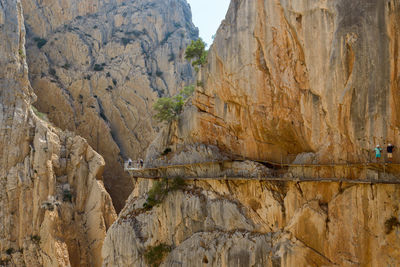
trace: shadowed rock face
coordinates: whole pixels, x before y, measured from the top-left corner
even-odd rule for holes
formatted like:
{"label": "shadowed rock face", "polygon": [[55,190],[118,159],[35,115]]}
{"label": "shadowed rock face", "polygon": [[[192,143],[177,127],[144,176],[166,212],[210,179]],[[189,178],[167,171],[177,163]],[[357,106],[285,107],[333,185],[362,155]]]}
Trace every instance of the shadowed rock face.
{"label": "shadowed rock face", "polygon": [[104,159],[92,149],[84,139],[70,132],[63,132],[42,119],[43,115],[33,111],[31,104],[36,98],[29,83],[25,47],[25,29],[21,2],[18,0],[0,1],[0,166],[0,249],[0,266],[101,266],[102,262],[101,249],[106,232],[117,217],[110,197],[103,186],[102,177],[104,166]]}
{"label": "shadowed rock face", "polygon": [[198,32],[191,21],[191,11],[185,0],[94,1],[80,0],[58,2],[24,0],[23,4],[28,32],[27,55],[32,85],[39,99],[36,105],[40,111],[47,113],[51,121],[60,128],[70,130],[79,134],[86,138],[91,146],[106,159],[105,184],[114,200],[117,210],[121,209],[132,188],[128,175],[122,171],[123,160],[129,157],[133,159],[144,157],[144,152],[157,130],[157,124],[152,117],[152,104],[159,96],[176,94],[183,86],[193,82],[194,74],[191,66],[184,59],[184,50],[191,40],[197,38]]}
{"label": "shadowed rock face", "polygon": [[217,146],[227,152],[253,158],[279,161],[293,154],[312,152],[316,154],[315,160],[321,162],[335,160],[366,161],[370,156],[369,152],[378,143],[382,145],[388,142],[400,144],[398,115],[399,89],[399,30],[400,4],[399,0],[385,1],[376,0],[360,1],[341,0],[329,1],[284,0],[276,1],[260,1],[239,0],[232,1],[225,20],[220,27],[209,53],[208,64],[202,71],[204,88],[199,88],[193,100],[194,108],[188,110],[173,134],[177,137],[172,143],[184,144],[203,143]]}

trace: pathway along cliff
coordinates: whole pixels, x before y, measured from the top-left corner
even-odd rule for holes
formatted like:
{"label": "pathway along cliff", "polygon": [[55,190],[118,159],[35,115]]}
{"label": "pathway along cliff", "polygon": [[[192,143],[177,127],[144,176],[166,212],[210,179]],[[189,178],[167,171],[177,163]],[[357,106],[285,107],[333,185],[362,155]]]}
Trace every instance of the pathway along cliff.
{"label": "pathway along cliff", "polygon": [[[198,76],[199,82],[192,100],[178,120],[161,132],[148,149],[145,162],[150,169],[134,174],[135,177],[184,177],[209,179],[186,179],[184,186],[177,180],[134,178],[135,188],[118,219],[108,231],[103,248],[104,266],[145,266],[154,261],[166,266],[400,266],[400,187],[398,183],[399,165],[368,164],[331,166],[330,162],[369,162],[371,150],[378,144],[384,147],[388,142],[400,145],[399,103],[400,77],[400,0],[322,0],[308,1],[232,0],[228,12],[217,33],[205,64]],[[294,154],[298,166],[273,167],[254,160],[278,162]],[[267,181],[257,177],[275,177],[283,174],[287,181]],[[232,154],[250,161],[230,161]],[[352,183],[333,181],[336,179],[349,179]],[[162,252],[158,258],[151,257],[155,251]],[[247,177],[252,179],[224,179],[230,177]],[[192,162],[219,162],[201,165]],[[333,180],[321,183],[320,178]],[[303,182],[301,178],[317,180]],[[388,181],[392,184],[379,184]]]}
{"label": "pathway along cliff", "polygon": [[277,181],[289,181],[304,182],[308,181],[319,182],[341,182],[359,184],[400,184],[400,178],[398,174],[400,170],[400,164],[396,163],[373,163],[369,162],[363,163],[321,164],[281,164],[268,161],[250,161],[252,165],[258,166],[258,170],[249,170],[246,164],[243,164],[244,169],[240,169],[240,165],[245,160],[225,160],[223,161],[215,161],[183,164],[169,165],[147,168],[136,168],[125,165],[125,171],[129,172],[133,178],[159,179],[163,178],[170,179],[179,178],[187,180],[200,180],[204,179],[219,180],[254,180]]}
{"label": "pathway along cliff", "polygon": [[133,188],[128,175],[123,170],[123,162],[125,158],[144,157],[145,150],[154,137],[159,125],[153,118],[152,105],[158,97],[176,94],[185,85],[193,83],[195,74],[189,62],[184,59],[184,51],[189,42],[198,37],[198,29],[192,24],[190,7],[184,0],[137,0],[133,1],[99,0],[92,1],[84,0],[56,1],[22,0],[27,30],[27,60],[30,70],[30,80],[38,100],[34,105],[42,112],[46,114],[55,126],[71,131],[84,137],[93,148],[104,157],[106,164],[104,171],[104,183],[118,211],[122,209]]}

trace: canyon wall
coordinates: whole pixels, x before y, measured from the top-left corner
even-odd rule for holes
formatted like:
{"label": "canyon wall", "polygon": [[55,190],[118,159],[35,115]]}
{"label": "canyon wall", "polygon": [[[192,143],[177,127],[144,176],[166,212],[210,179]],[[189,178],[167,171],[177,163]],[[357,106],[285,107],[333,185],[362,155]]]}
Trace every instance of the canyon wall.
{"label": "canyon wall", "polygon": [[157,97],[176,94],[184,85],[193,84],[194,72],[190,65],[184,58],[184,52],[187,45],[198,36],[198,31],[192,23],[190,6],[183,0],[147,0],[125,1],[118,0],[90,1],[85,0],[63,1],[22,0],[27,28],[27,57],[30,70],[30,79],[38,100],[35,106],[42,112],[47,114],[51,122],[62,129],[70,130],[86,138],[91,146],[105,158],[106,164],[104,176],[106,189],[110,192],[117,210],[121,209],[132,188],[129,177],[123,170],[123,161],[128,158],[137,159],[144,156],[145,151],[158,129],[158,124],[153,118],[152,106]]}
{"label": "canyon wall", "polygon": [[171,136],[170,145],[201,143],[216,146],[227,153],[255,159],[268,159],[276,162],[291,161],[298,155],[304,153],[313,153],[307,162],[366,162],[373,156],[372,151],[376,144],[383,146],[390,142],[400,146],[398,113],[400,71],[399,42],[400,0],[385,1],[375,0],[362,1],[344,0],[326,1],[290,0],[268,1],[233,0],[225,19],[220,26],[213,44],[210,49],[207,66],[203,68],[201,76],[204,86],[198,88],[193,100],[193,107],[187,109]]}
{"label": "canyon wall", "polygon": [[28,79],[28,69],[26,61],[25,40],[25,31],[22,4],[19,0],[0,1],[0,167],[0,216],[1,220],[0,239],[0,266],[101,266],[102,262],[101,249],[106,232],[117,217],[110,197],[103,186],[102,177],[105,162],[102,157],[91,148],[84,139],[70,132],[63,132],[46,121],[45,115],[34,110],[31,105],[36,99]]}
{"label": "canyon wall", "polygon": [[275,182],[240,180],[216,180],[188,181],[184,189],[171,192],[162,203],[150,210],[143,209],[148,190],[152,187],[153,180],[138,179],[133,193],[118,219],[109,230],[103,246],[104,266],[149,266],[144,254],[161,243],[171,248],[160,266],[317,266],[397,266],[400,261],[399,201],[400,185],[355,185],[335,183],[300,182]]}
{"label": "canyon wall", "polygon": [[[183,114],[156,138],[147,153],[146,165],[154,167],[161,165],[205,162],[217,159],[242,158],[300,163],[365,162],[371,159],[371,151],[378,143],[383,145],[389,142],[399,145],[398,96],[400,74],[399,43],[400,0],[333,0],[232,0],[227,14],[219,29],[209,52],[208,63],[199,74],[201,81],[190,104],[186,106]],[[199,180],[186,180],[186,185],[178,190],[171,190],[161,203],[151,208],[148,204],[157,190],[159,199],[163,191],[150,180],[138,178],[134,190],[119,217],[107,233],[103,248],[104,266],[147,266],[149,260],[158,260],[149,253],[169,248],[160,266],[396,266],[400,264],[399,245],[399,186],[394,184],[351,184],[335,182],[302,182],[300,176],[293,175],[290,181],[279,182],[235,179],[228,180],[205,176]],[[206,166],[192,165],[187,172],[176,172],[177,177],[214,171]],[[352,173],[351,179],[365,179],[364,175],[356,178],[357,173]],[[376,164],[374,172],[383,167]]]}

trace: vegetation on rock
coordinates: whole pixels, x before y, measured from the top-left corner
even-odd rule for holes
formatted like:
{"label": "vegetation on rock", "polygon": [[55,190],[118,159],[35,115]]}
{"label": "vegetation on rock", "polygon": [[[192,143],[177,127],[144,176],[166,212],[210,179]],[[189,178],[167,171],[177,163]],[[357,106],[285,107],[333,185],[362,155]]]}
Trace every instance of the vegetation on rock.
{"label": "vegetation on rock", "polygon": [[35,243],[35,244],[39,244],[41,239],[39,235],[31,235],[31,241]]}
{"label": "vegetation on rock", "polygon": [[34,41],[36,42],[38,48],[41,49],[47,42],[47,40],[42,38],[36,37],[35,39],[34,37]]}
{"label": "vegetation on rock", "polygon": [[14,253],[14,249],[12,248],[8,248],[6,251],[7,254],[10,255]]}
{"label": "vegetation on rock", "polygon": [[104,70],[104,66],[99,64],[95,64],[94,67],[94,71],[103,71]]}
{"label": "vegetation on rock", "polygon": [[170,122],[175,119],[176,119],[181,112],[186,99],[187,99],[193,94],[194,90],[194,86],[193,85],[187,86],[177,95],[173,97],[165,97],[159,98],[153,107],[156,112],[155,117],[158,121],[163,122],[161,121]]}
{"label": "vegetation on rock", "polygon": [[395,217],[393,217],[389,218],[389,219],[385,221],[385,232],[386,234],[390,234],[393,230],[395,227],[399,227],[400,225],[400,224],[399,220]]}
{"label": "vegetation on rock", "polygon": [[32,106],[32,109],[36,116],[43,120],[47,122],[49,122],[49,120],[46,114],[39,111],[38,111],[36,107]]}
{"label": "vegetation on rock", "polygon": [[63,190],[63,201],[65,202],[67,201],[72,202],[72,194],[70,190]]}
{"label": "vegetation on rock", "polygon": [[198,40],[194,41],[192,40],[191,44],[186,48],[185,55],[185,59],[191,61],[192,66],[194,66],[196,71],[198,71],[199,67],[200,67],[204,66],[207,62],[207,58],[208,52],[205,48],[206,47],[206,43],[200,38]]}
{"label": "vegetation on rock", "polygon": [[174,179],[173,179],[171,183],[169,183],[167,179],[163,179],[154,183],[152,188],[149,190],[147,199],[143,206],[144,209],[149,210],[153,208],[155,206],[161,203],[170,192],[176,191],[184,188],[185,184],[185,182],[182,178],[178,177]]}
{"label": "vegetation on rock", "polygon": [[147,248],[145,254],[144,254],[147,264],[153,267],[158,267],[171,250],[171,247],[165,244],[159,244],[159,245]]}

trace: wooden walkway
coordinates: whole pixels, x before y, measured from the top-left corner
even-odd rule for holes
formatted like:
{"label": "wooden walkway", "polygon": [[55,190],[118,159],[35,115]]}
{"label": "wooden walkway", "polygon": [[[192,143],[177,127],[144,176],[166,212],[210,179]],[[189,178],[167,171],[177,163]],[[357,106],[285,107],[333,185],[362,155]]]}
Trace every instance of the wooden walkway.
{"label": "wooden walkway", "polygon": [[[197,163],[181,164],[168,165],[145,168],[126,168],[134,178],[155,179],[166,178],[171,179],[179,176],[187,180],[248,180],[271,181],[314,182],[328,182],[326,183],[336,182],[356,184],[400,184],[400,178],[391,171],[391,175],[390,179],[385,178],[368,177],[367,175],[362,179],[351,179],[334,175],[332,178],[322,177],[318,175],[309,177],[302,175],[293,174],[293,177],[288,177],[284,174],[290,173],[294,169],[302,169],[303,175],[306,170],[319,170],[322,168],[332,168],[335,174],[335,168],[353,169],[356,168],[360,171],[371,170],[377,172],[379,177],[379,173],[386,175],[387,170],[395,168],[400,177],[400,163],[375,163],[371,162],[355,163],[342,163],[320,164],[284,164],[263,160],[258,160],[240,159],[238,160],[229,160],[202,162]],[[247,160],[263,164],[268,166],[270,170],[273,170],[271,175],[265,176],[266,175],[256,177],[252,176],[238,175],[218,175],[196,176],[183,176],[174,174],[175,171],[196,170],[196,167],[206,167],[210,165],[216,165],[231,164],[237,162],[243,162]],[[275,170],[281,171],[280,173],[273,171]]]}

